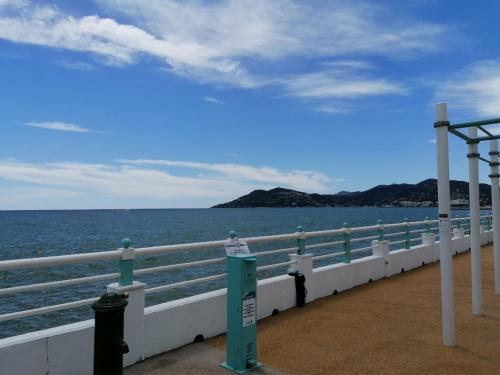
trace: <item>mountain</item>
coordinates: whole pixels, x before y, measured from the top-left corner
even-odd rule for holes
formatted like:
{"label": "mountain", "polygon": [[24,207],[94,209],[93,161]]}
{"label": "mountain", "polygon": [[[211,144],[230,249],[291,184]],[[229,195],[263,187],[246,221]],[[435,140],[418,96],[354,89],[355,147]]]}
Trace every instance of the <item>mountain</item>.
{"label": "mountain", "polygon": [[[437,206],[437,179],[428,179],[416,184],[401,184],[379,185],[365,191],[357,192],[349,192],[343,191],[336,194],[313,194],[282,188],[276,188],[269,190],[256,190],[246,195],[229,202],[216,205],[214,208],[240,208],[263,207],[343,207],[366,206],[399,207],[428,207]],[[459,205],[467,204],[468,196],[468,183],[463,181],[450,180],[450,199]],[[480,199],[481,205],[490,205],[490,184],[480,184]]]}

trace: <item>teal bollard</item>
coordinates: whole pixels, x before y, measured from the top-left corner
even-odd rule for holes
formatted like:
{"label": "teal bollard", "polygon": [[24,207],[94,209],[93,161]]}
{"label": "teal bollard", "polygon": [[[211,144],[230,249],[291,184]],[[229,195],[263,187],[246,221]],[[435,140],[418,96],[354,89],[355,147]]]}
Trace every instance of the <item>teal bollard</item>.
{"label": "teal bollard", "polygon": [[256,256],[248,254],[240,254],[236,255],[228,255],[227,260],[227,351],[226,362],[219,365],[238,374],[243,374],[263,365],[257,361],[257,334],[256,330],[257,316],[257,290],[256,267]]}

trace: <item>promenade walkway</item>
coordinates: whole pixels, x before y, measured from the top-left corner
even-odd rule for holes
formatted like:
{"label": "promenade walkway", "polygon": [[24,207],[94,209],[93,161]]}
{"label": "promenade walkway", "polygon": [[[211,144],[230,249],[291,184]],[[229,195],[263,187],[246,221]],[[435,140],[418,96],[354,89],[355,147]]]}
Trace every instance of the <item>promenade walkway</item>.
{"label": "promenade walkway", "polygon": [[[493,263],[491,246],[483,247],[483,288],[485,307],[483,316],[473,316],[471,312],[470,256],[468,252],[454,257],[458,347],[452,348],[444,347],[441,343],[441,325],[439,263],[434,263],[406,273],[352,289],[314,302],[301,309],[296,308],[258,322],[258,359],[267,366],[259,373],[276,374],[495,374],[500,374],[500,297],[493,294]],[[125,375],[196,374],[219,374],[230,373],[216,367],[217,363],[224,358],[225,336],[216,338],[150,359],[125,371]]]}

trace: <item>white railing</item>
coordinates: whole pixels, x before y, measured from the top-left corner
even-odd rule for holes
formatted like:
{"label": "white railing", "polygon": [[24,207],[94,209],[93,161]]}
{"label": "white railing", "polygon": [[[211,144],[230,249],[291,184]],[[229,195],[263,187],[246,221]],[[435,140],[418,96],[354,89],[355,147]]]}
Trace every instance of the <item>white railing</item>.
{"label": "white railing", "polygon": [[[409,249],[421,240],[419,234],[436,232],[438,220],[419,221],[384,224],[380,223],[370,226],[306,232],[300,228],[296,233],[246,238],[247,245],[255,245],[296,241],[296,245],[256,252],[257,259],[288,253],[312,253],[314,262],[325,262],[334,258],[343,257],[342,261],[349,263],[353,259],[371,256],[371,240],[386,240],[393,246],[405,244],[403,248]],[[67,266],[113,260],[124,262],[133,254],[132,258],[157,256],[173,253],[187,253],[218,249],[222,252],[226,240],[127,249],[67,255],[19,259],[0,261],[0,272],[13,272],[24,269]],[[23,285],[16,285],[0,289],[0,296],[13,295],[20,293],[41,291],[42,290],[123,278],[125,271],[120,272]],[[8,313],[0,315],[0,322],[20,318],[89,305],[96,301],[97,297]],[[137,277],[148,274],[215,265],[225,263],[226,257],[220,256],[215,258],[171,264],[133,270],[132,276]],[[159,293],[178,288],[226,279],[226,272],[147,288],[146,294]],[[284,269],[294,264],[294,260],[284,261],[280,260],[275,263],[258,265],[257,272]],[[467,233],[469,217],[452,219],[453,228],[462,228]],[[481,216],[482,223],[491,229],[491,216]],[[318,242],[318,239],[329,239],[325,242]],[[352,247],[359,244],[357,248]],[[129,257],[125,257],[126,252]]]}

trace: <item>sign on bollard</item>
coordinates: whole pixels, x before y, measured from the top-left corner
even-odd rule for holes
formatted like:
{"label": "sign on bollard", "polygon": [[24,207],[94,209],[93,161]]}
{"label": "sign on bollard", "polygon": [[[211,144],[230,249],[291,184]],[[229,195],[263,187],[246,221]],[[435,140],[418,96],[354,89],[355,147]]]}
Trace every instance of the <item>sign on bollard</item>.
{"label": "sign on bollard", "polygon": [[226,255],[249,254],[250,254],[250,252],[247,244],[246,241],[238,239],[227,239],[225,243],[225,249]]}
{"label": "sign on bollard", "polygon": [[[263,365],[256,360],[257,348],[256,332],[257,312],[257,292],[256,269],[256,257],[247,253],[237,252],[231,256],[231,250],[237,248],[226,246],[227,256],[227,353],[226,362],[222,363],[221,366],[237,373],[242,374],[259,367]],[[241,249],[241,241],[239,241],[238,249]],[[245,243],[246,250],[248,253],[248,247]]]}

